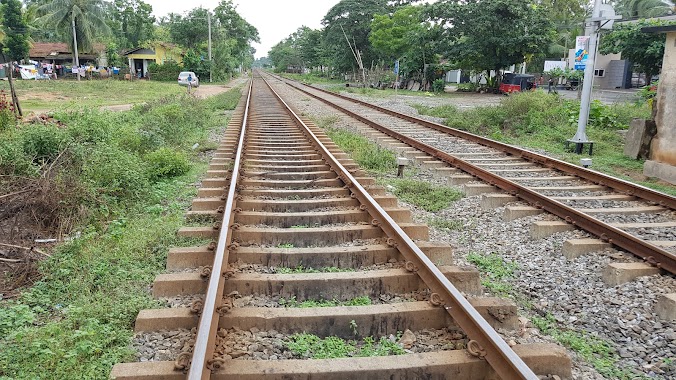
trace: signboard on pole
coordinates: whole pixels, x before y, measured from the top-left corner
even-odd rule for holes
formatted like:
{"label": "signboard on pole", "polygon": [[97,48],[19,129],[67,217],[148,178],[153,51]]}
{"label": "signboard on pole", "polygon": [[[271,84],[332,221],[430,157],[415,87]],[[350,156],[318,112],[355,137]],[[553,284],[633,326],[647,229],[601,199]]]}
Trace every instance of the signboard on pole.
{"label": "signboard on pole", "polygon": [[394,74],[399,74],[399,60],[395,60],[394,67]]}
{"label": "signboard on pole", "polygon": [[585,70],[585,69],[589,54],[589,36],[577,36],[576,39],[575,58],[575,62],[574,66],[575,70]]}

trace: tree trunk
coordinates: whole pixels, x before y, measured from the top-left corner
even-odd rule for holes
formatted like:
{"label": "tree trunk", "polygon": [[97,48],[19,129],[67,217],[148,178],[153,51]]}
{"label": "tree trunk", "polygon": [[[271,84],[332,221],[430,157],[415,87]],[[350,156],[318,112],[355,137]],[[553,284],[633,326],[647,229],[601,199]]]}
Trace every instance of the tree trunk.
{"label": "tree trunk", "polygon": [[16,93],[13,81],[13,73],[14,69],[13,62],[9,61],[9,82],[10,90],[12,101],[14,108],[15,115],[22,117],[22,111],[20,106],[18,97]]}

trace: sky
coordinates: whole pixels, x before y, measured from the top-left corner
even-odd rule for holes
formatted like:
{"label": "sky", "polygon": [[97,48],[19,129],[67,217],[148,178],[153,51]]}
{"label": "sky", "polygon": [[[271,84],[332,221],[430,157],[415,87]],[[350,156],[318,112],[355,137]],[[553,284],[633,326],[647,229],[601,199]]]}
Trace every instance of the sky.
{"label": "sky", "polygon": [[[304,25],[314,29],[320,28],[322,19],[326,14],[340,0],[233,0],[239,14],[248,22],[257,28],[261,42],[252,45],[256,49],[255,58],[266,57],[268,51],[276,44]],[[218,5],[219,0],[178,1],[174,0],[143,0],[153,6],[153,14],[157,17],[165,16],[169,13],[183,14],[200,6],[213,10]]]}

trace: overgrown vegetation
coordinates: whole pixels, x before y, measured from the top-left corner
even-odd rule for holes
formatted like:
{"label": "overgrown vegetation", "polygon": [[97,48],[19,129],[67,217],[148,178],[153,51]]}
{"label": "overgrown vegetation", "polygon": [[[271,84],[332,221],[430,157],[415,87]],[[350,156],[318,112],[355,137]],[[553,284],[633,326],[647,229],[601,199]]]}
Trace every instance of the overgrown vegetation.
{"label": "overgrown vegetation", "polygon": [[[223,108],[214,106],[218,101],[201,101],[186,97],[167,97],[123,113],[98,112],[93,110],[56,113],[56,118],[65,125],[25,125],[3,132],[0,141],[0,169],[5,176],[10,175],[14,187],[18,178],[24,178],[29,186],[34,181],[48,181],[50,193],[59,216],[71,218],[69,223],[77,229],[76,238],[57,247],[50,258],[39,264],[40,280],[14,300],[0,303],[0,377],[17,378],[65,379],[73,378],[107,379],[113,364],[135,359],[129,345],[133,332],[131,327],[139,309],[160,306],[147,292],[147,285],[163,269],[168,247],[185,243],[174,234],[183,222],[183,212],[196,192],[192,184],[208,167],[191,147],[204,142],[210,130],[225,125],[225,119],[214,117]],[[223,100],[234,95],[222,95]]]}
{"label": "overgrown vegetation", "polygon": [[458,220],[453,220],[442,217],[438,217],[434,216],[436,217],[431,218],[427,221],[428,225],[438,228],[451,230],[458,231],[462,229],[463,227],[462,221]]}
{"label": "overgrown vegetation", "polygon": [[[564,149],[564,142],[575,134],[577,118],[579,111],[579,102],[537,91],[514,94],[504,99],[500,105],[481,107],[462,111],[451,105],[432,108],[419,105],[415,106],[419,113],[444,118],[446,125],[491,138],[498,141],[530,148],[546,150],[571,163],[579,164],[580,156]],[[591,107],[589,124],[587,134],[591,140],[595,141],[592,169],[641,184],[674,195],[676,188],[657,184],[650,180],[646,181],[642,175],[643,162],[624,156],[621,148],[624,143],[623,136],[618,132],[627,129],[632,118],[649,118],[651,113],[650,107],[646,103],[605,105],[595,100]]]}
{"label": "overgrown vegetation", "polygon": [[303,358],[322,359],[352,357],[366,357],[396,355],[401,355],[405,353],[404,349],[398,344],[389,340],[385,337],[381,337],[377,342],[373,337],[366,337],[362,341],[348,340],[333,336],[332,337],[320,338],[314,334],[303,333],[292,335],[286,345],[296,356]]}
{"label": "overgrown vegetation", "polygon": [[[361,168],[375,172],[381,172],[391,171],[396,169],[396,157],[394,153],[386,149],[380,147],[372,143],[364,137],[354,133],[341,129],[325,126],[326,122],[322,123],[321,120],[318,125],[323,128],[329,137],[344,151],[349,154]],[[329,123],[331,124],[335,122],[335,121]]]}
{"label": "overgrown vegetation", "polygon": [[420,181],[409,179],[390,179],[386,181],[394,187],[394,194],[405,202],[410,203],[429,212],[434,212],[442,210],[450,206],[455,201],[462,198],[462,193],[455,189],[443,186],[436,186],[427,182]]}
{"label": "overgrown vegetation", "polygon": [[621,368],[618,364],[620,359],[615,350],[610,343],[600,338],[588,334],[584,332],[562,329],[557,326],[556,320],[550,313],[543,317],[532,317],[531,322],[543,333],[553,337],[556,341],[574,351],[595,368],[602,375],[609,378],[624,380],[643,378],[641,375],[627,369]]}
{"label": "overgrown vegetation", "polygon": [[493,293],[500,296],[506,296],[512,294],[513,290],[512,286],[505,280],[513,277],[515,271],[519,269],[518,263],[505,261],[502,257],[494,253],[483,255],[475,253],[470,253],[467,257],[468,261],[476,265],[479,271],[484,275],[482,279],[482,285],[487,288]]}

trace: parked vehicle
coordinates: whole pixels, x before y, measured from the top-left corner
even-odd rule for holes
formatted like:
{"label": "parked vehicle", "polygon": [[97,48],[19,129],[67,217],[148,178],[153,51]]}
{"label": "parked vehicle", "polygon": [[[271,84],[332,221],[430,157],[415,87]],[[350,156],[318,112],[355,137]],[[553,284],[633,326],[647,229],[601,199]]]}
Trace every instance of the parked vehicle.
{"label": "parked vehicle", "polygon": [[195,73],[193,72],[181,72],[178,77],[178,84],[181,86],[186,86],[187,88],[188,82],[188,77],[191,76],[192,78],[192,87],[195,88],[199,87],[199,80]]}
{"label": "parked vehicle", "polygon": [[504,94],[534,90],[537,86],[535,78],[533,75],[524,74],[520,74],[506,73],[504,76],[499,88],[500,92]]}

